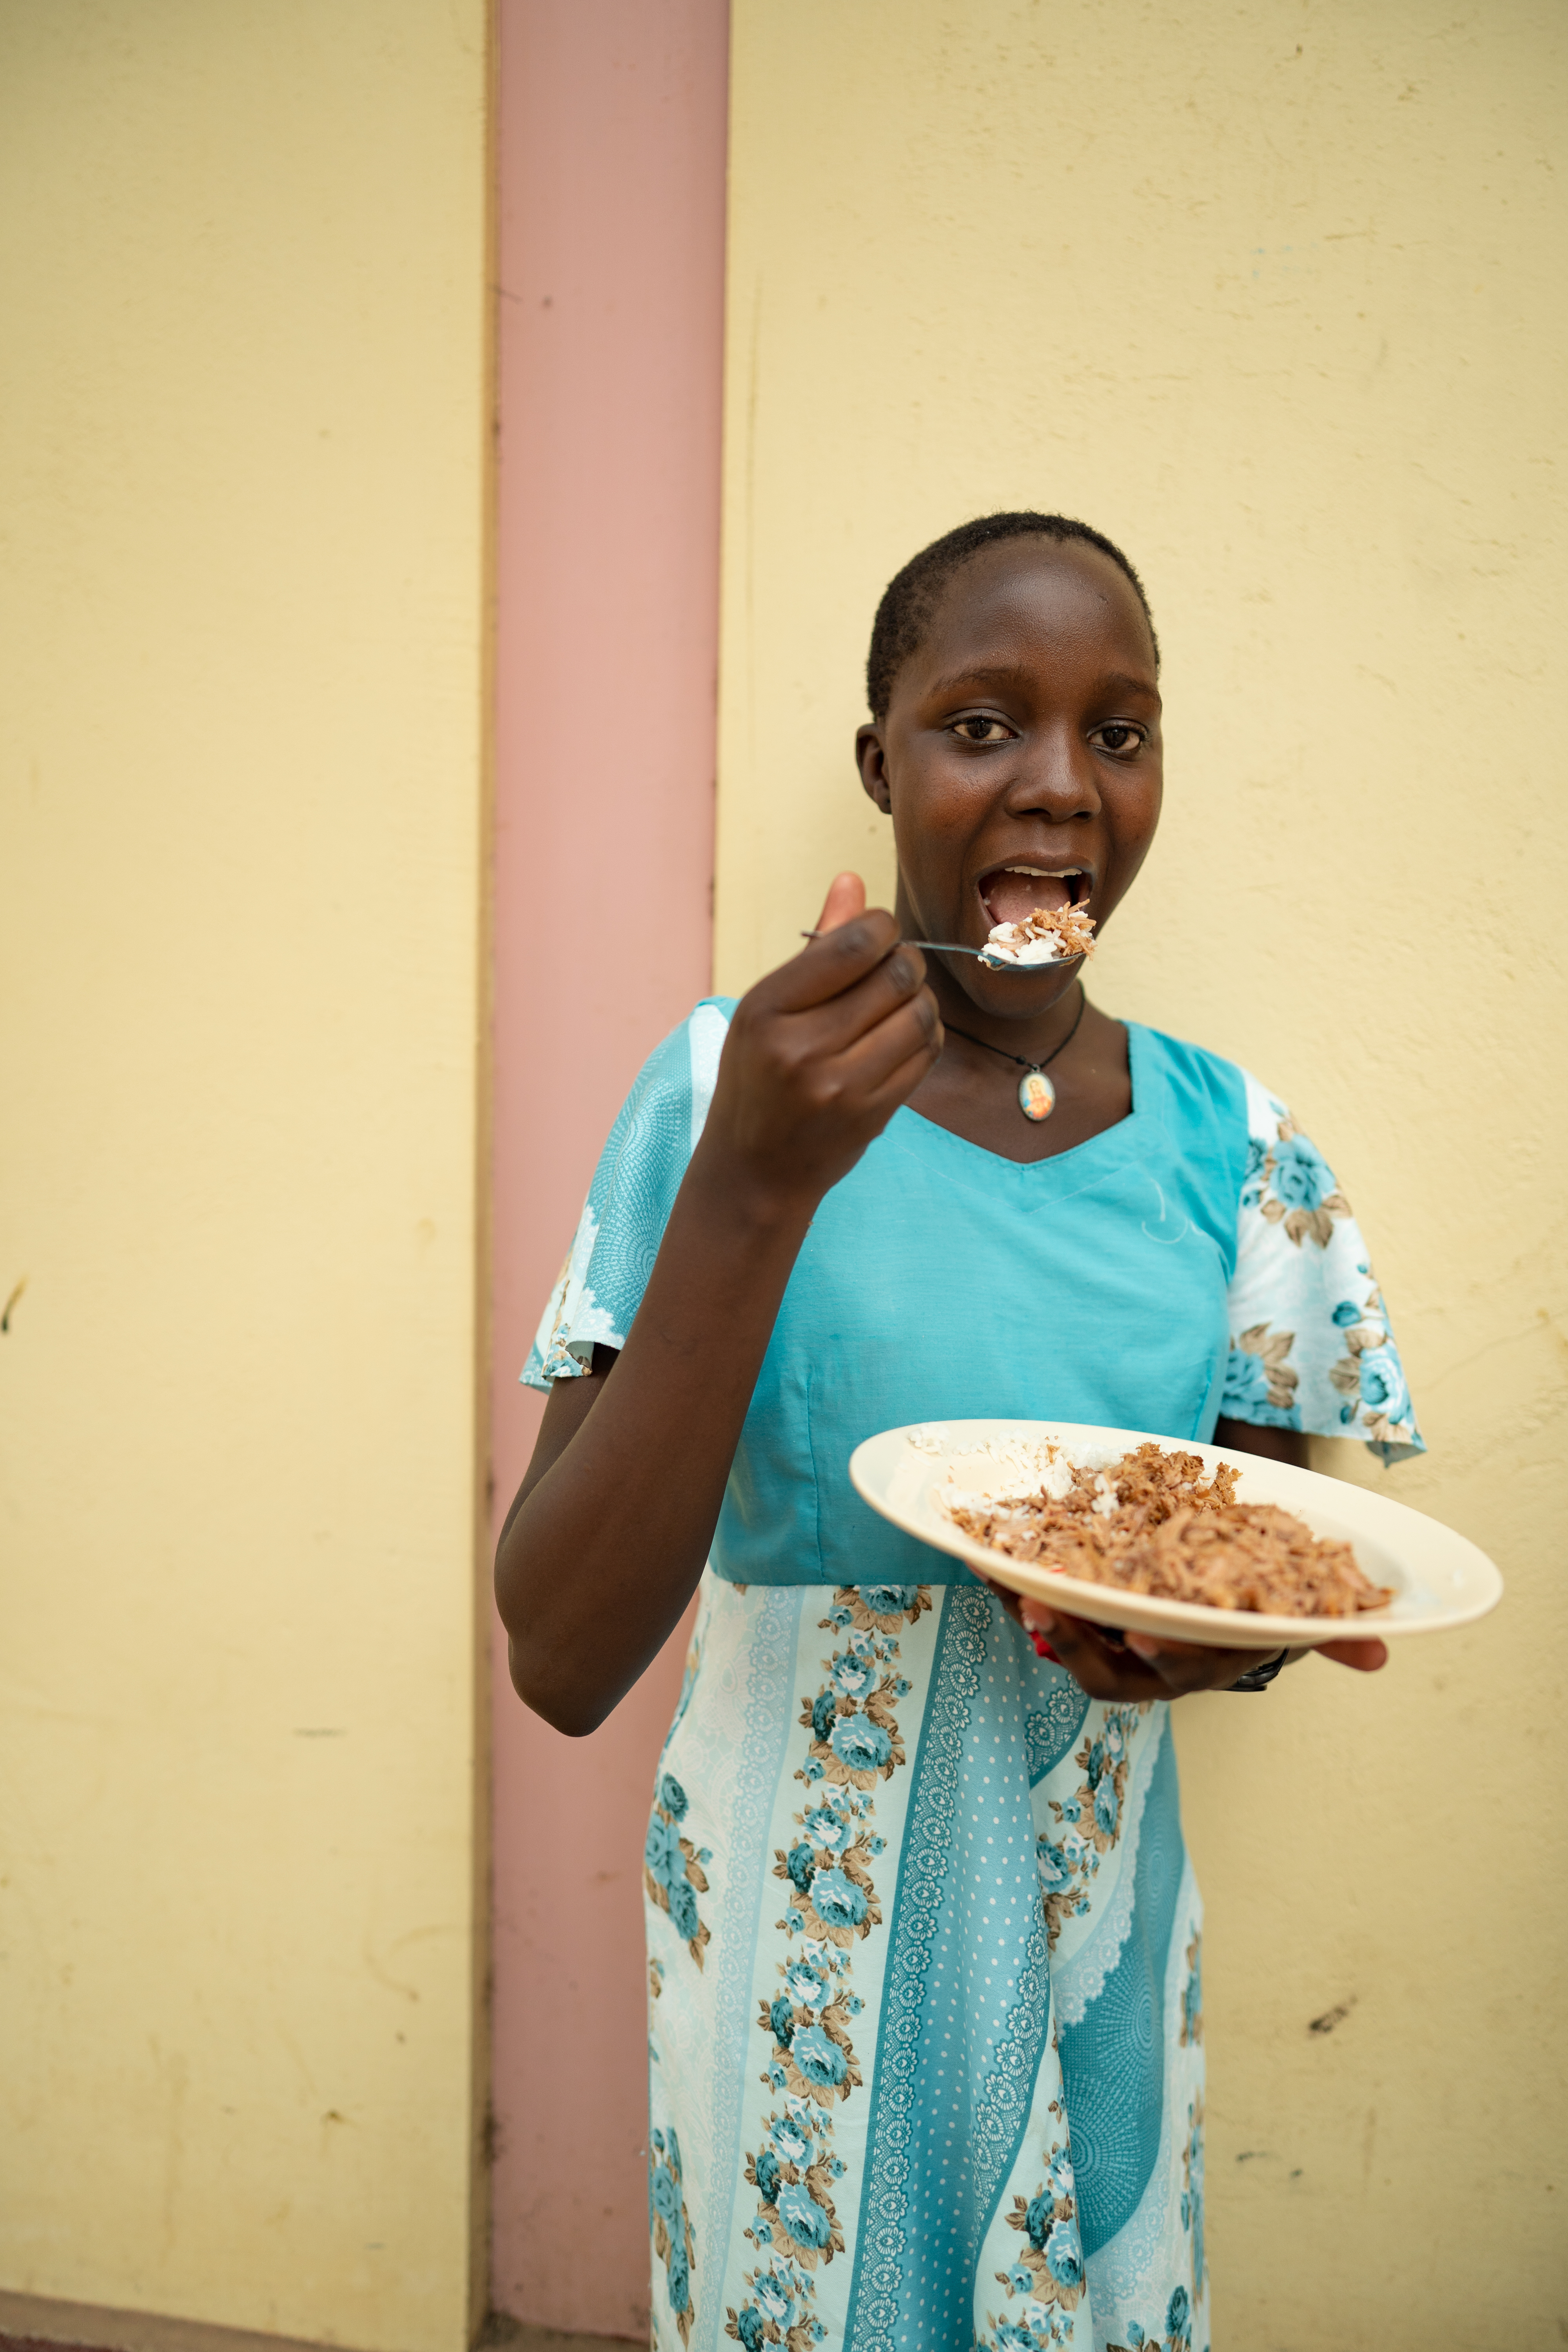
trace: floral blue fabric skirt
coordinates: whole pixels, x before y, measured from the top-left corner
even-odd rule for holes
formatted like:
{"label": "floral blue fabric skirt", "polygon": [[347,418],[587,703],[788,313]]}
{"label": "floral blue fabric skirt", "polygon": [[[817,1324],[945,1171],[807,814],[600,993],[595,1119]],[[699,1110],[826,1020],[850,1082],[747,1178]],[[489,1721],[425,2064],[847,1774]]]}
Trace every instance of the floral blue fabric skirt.
{"label": "floral blue fabric skirt", "polygon": [[868,2352],[1039,2352],[1047,2346],[1207,2352],[1199,1898],[1183,1843],[1167,1708],[1090,1703],[1059,1667],[1040,1660],[990,1593],[976,1585],[738,1586],[708,1575],[680,1705],[659,1767],[646,1852],[650,2000],[652,2343],[663,2352],[715,2352],[727,2342]]}

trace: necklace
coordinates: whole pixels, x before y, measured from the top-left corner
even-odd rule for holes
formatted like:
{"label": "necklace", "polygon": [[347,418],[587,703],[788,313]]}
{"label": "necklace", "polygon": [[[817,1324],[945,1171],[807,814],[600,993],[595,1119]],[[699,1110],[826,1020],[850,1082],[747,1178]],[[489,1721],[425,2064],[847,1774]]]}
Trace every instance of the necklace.
{"label": "necklace", "polygon": [[1053,1082],[1044,1074],[1049,1062],[1054,1061],[1072,1040],[1082,1019],[1088,1003],[1079,980],[1079,1009],[1065,1038],[1041,1062],[1011,1054],[949,1023],[943,1024],[947,1030],[1019,1066],[1026,1074],[1017,1084],[1017,1099],[1024,1117],[1037,1123],[1048,1118],[1056,1106],[1057,1095]]}

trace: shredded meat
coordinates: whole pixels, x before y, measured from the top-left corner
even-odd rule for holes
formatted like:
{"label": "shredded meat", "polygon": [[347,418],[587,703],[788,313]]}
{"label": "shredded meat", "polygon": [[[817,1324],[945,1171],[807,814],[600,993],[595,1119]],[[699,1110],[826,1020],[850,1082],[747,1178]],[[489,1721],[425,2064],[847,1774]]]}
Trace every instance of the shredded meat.
{"label": "shredded meat", "polygon": [[1346,1617],[1382,1606],[1394,1596],[1364,1576],[1348,1542],[1318,1537],[1297,1517],[1273,1505],[1239,1503],[1234,1498],[1236,1470],[1223,1463],[1206,1481],[1201,1456],[1145,1444],[1099,1472],[1074,1467],[1072,1488],[1058,1499],[1044,1491],[1025,1500],[954,1497],[948,1514],[963,1531],[997,1551],[1081,1580],[1168,1599],[1263,1614]]}
{"label": "shredded meat", "polygon": [[1052,943],[1052,961],[1093,954],[1095,919],[1074,906],[1066,906],[1057,910],[1036,909],[1017,922],[996,924],[989,934],[987,946],[990,952],[1022,961],[1032,961],[1027,952],[1030,944],[1046,940]]}

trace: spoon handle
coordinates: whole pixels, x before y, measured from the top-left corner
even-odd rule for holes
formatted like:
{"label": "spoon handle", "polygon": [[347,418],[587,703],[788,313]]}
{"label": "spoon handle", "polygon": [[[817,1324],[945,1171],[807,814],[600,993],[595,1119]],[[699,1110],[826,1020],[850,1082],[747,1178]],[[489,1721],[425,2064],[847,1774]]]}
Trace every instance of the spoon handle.
{"label": "spoon handle", "polygon": [[[916,940],[900,941],[899,944],[910,944],[921,950],[941,952],[956,952],[974,956],[977,960],[989,961],[984,950],[961,944]],[[804,939],[819,939],[828,935],[817,929],[801,930],[800,936]]]}

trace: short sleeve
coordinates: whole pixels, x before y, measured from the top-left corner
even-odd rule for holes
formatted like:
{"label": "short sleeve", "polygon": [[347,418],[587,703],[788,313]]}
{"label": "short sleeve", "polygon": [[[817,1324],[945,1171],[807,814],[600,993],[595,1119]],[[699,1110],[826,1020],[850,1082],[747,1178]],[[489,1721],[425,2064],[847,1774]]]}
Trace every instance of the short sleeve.
{"label": "short sleeve", "polygon": [[521,1379],[528,1385],[548,1391],[559,1379],[577,1377],[591,1370],[595,1345],[621,1349],[646,1287],[675,1199],[710,1103],[732,1000],[708,1000],[660,1044],[644,1066],[615,1123],[599,1161],[567,1260],[546,1307]]}
{"label": "short sleeve", "polygon": [[1229,1290],[1230,1350],[1220,1415],[1258,1424],[1364,1440],[1388,1464],[1424,1451],[1397,1348],[1360,1228],[1331,1170],[1278,1099],[1245,1072],[1249,1143],[1239,1205],[1237,1265]]}

